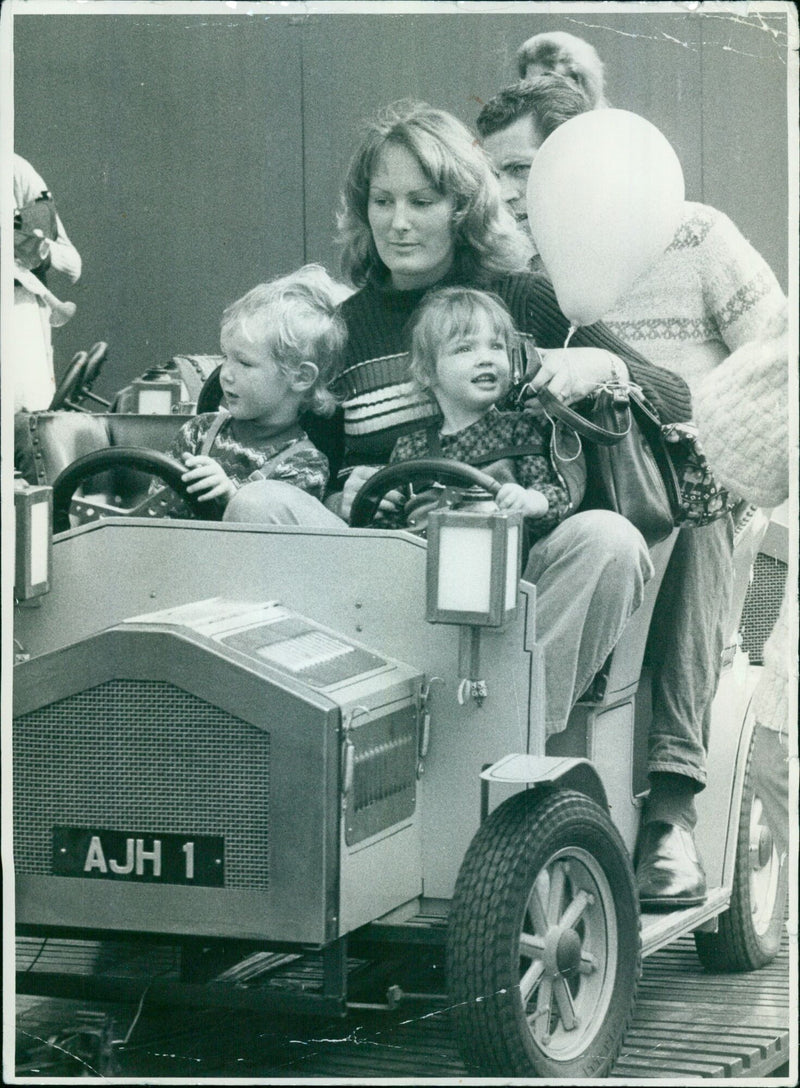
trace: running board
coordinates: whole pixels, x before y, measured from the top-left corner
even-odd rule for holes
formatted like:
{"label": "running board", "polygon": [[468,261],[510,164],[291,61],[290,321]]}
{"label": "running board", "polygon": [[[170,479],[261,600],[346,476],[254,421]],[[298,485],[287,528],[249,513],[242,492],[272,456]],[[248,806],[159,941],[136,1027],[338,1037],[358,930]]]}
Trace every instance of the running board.
{"label": "running board", "polygon": [[642,955],[647,956],[670,944],[682,935],[698,929],[727,909],[730,901],[730,889],[716,888],[711,891],[704,903],[698,906],[665,912],[642,912],[641,919],[642,945]]}

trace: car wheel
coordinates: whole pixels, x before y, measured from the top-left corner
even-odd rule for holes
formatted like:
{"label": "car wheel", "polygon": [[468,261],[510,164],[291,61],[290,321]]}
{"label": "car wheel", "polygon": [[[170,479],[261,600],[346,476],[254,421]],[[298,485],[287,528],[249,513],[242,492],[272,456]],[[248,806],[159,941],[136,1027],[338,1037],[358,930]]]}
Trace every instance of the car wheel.
{"label": "car wheel", "polygon": [[627,849],[605,811],[588,797],[568,789],[524,791],[498,807],[481,826],[465,857],[456,885],[448,926],[447,971],[456,1035],[467,1068],[485,1075],[560,1078],[602,1077],[610,1070],[620,1050],[631,1017],[641,970],[640,918],[633,873]]}
{"label": "car wheel", "polygon": [[788,890],[786,857],[781,858],[764,814],[764,809],[758,793],[753,764],[754,733],[748,754],[738,831],[737,850],[730,906],[726,912],[720,915],[716,934],[697,931],[694,935],[697,953],[703,966],[710,971],[750,971],[764,966],[773,960],[779,950]]}

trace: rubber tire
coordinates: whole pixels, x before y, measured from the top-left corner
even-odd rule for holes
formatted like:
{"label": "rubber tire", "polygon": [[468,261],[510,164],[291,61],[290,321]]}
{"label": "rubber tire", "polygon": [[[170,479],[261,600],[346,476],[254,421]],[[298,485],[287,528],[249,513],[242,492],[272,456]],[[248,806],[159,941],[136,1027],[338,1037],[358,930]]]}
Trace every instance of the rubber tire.
{"label": "rubber tire", "polygon": [[[447,947],[447,976],[455,1034],[462,1058],[470,1071],[483,1076],[561,1078],[605,1077],[617,1058],[631,1020],[641,972],[640,914],[632,865],[622,839],[606,813],[598,804],[579,792],[558,788],[528,790],[505,801],[485,820],[468,849],[457,880],[448,926]],[[606,1014],[583,1050],[566,1060],[554,1060],[532,1038],[519,992],[520,964],[519,940],[526,908],[536,877],[559,851],[572,849],[591,855],[606,878],[616,915],[617,953]]]}
{"label": "rubber tire", "polygon": [[785,858],[777,876],[775,897],[769,922],[763,933],[757,932],[753,922],[750,877],[750,827],[752,807],[756,796],[753,760],[754,733],[749,747],[740,813],[735,868],[729,909],[719,916],[717,933],[697,931],[694,935],[697,954],[704,968],[713,972],[740,972],[756,970],[770,963],[778,953],[781,941],[788,889],[787,861]]}

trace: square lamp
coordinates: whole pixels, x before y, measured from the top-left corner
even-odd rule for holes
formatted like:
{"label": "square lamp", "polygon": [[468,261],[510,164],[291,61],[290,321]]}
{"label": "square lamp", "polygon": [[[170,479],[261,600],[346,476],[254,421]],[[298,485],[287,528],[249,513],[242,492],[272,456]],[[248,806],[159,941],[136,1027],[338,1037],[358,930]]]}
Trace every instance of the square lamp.
{"label": "square lamp", "polygon": [[520,572],[523,517],[519,512],[474,512],[440,509],[428,514],[427,589],[427,618],[428,622],[502,628],[516,613]]}
{"label": "square lamp", "polygon": [[137,379],[131,383],[131,388],[134,392],[137,414],[171,414],[176,411],[182,397],[182,384],[180,379],[161,378],[151,379],[146,377]]}
{"label": "square lamp", "polygon": [[14,481],[14,497],[16,532],[14,580],[14,592],[17,600],[27,600],[49,592],[52,548],[52,487],[32,485],[19,476]]}

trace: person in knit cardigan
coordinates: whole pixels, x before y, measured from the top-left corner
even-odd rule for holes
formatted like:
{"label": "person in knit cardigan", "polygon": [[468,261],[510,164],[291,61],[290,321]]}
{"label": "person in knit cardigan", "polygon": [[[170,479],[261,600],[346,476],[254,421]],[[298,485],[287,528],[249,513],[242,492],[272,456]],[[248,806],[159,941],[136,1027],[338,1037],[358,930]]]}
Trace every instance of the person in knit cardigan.
{"label": "person in knit cardigan", "polygon": [[[679,532],[658,596],[650,629],[648,656],[653,664],[653,715],[648,740],[648,773],[650,788],[638,849],[637,880],[642,906],[656,908],[691,906],[705,899],[707,881],[692,838],[697,819],[694,796],[704,788],[712,705],[719,679],[733,577],[733,524],[729,514],[708,525]],[[680,226],[668,248],[605,317],[605,326],[658,362],[683,377],[694,394],[699,382],[718,369],[726,373],[731,354],[744,345],[763,341],[772,322],[785,314],[786,300],[770,268],[724,213],[706,205],[686,201]],[[504,184],[507,202],[514,211],[524,205],[529,170],[540,145],[557,126],[593,107],[577,82],[555,72],[505,88],[484,105],[477,119],[478,132]]]}
{"label": "person in knit cardigan", "polygon": [[[547,280],[524,271],[530,248],[503,204],[490,164],[466,127],[451,115],[420,103],[401,103],[374,119],[351,163],[344,190],[344,208],[340,220],[345,270],[358,289],[340,308],[349,334],[333,389],[343,400],[344,461],[349,474],[341,492],[327,499],[333,510],[347,519],[353,498],[365,480],[389,459],[396,440],[439,418],[436,401],[409,379],[408,325],[427,293],[446,285],[491,290],[505,303],[517,328],[542,348],[540,369],[530,378],[534,389],[546,384],[555,395],[567,400],[582,399],[617,373],[644,386],[664,421],[690,418],[688,388],[679,377],[653,365],[598,325],[578,330],[569,349],[561,350],[570,327]],[[548,732],[563,731],[569,711],[611,651],[629,615],[637,608],[652,567],[642,536],[628,521],[606,510],[571,512],[547,537],[537,555],[537,637],[544,653],[545,675],[567,674],[557,698],[551,698],[545,711]],[[311,437],[330,454],[317,435]]]}
{"label": "person in knit cardigan", "polygon": [[[731,355],[725,367],[713,370],[697,386],[694,407],[696,424],[701,431],[709,464],[717,480],[730,491],[759,506],[775,507],[789,496],[788,369],[788,339],[785,320],[778,318],[766,331],[768,338],[758,343],[746,344]],[[797,690],[797,658],[789,637],[789,614],[792,601],[797,601],[797,586],[788,581],[777,620],[765,645],[763,670],[750,707],[756,721],[753,756],[757,791],[780,853],[788,851],[788,758],[797,759],[797,734],[789,731],[789,696]]]}

